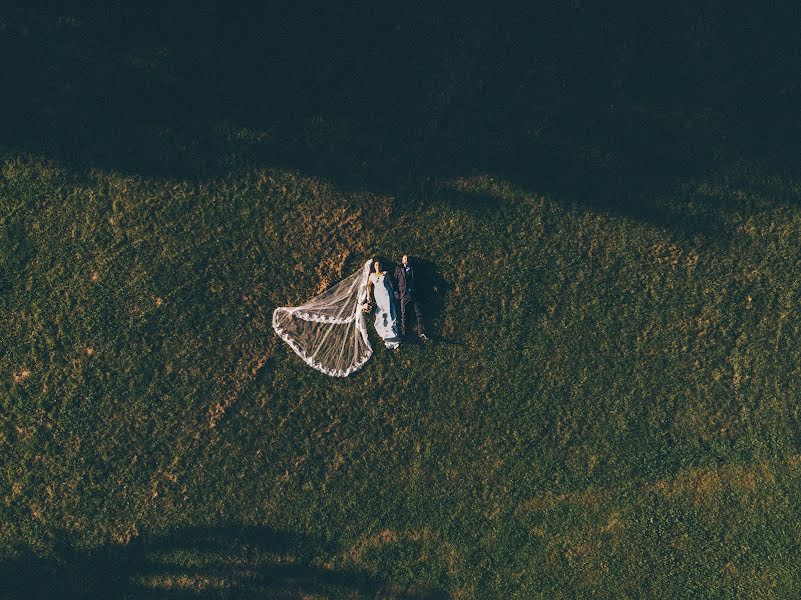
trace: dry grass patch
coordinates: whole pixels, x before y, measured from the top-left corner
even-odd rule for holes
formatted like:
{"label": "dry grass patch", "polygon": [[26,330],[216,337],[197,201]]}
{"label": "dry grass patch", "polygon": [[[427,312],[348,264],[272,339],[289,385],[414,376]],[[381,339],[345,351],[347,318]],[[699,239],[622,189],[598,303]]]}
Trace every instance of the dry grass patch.
{"label": "dry grass patch", "polygon": [[139,535],[139,531],[137,525],[134,523],[124,532],[117,534],[113,536],[113,540],[116,544],[121,545],[128,545],[132,540],[136,539]]}
{"label": "dry grass patch", "polygon": [[172,593],[184,592],[191,593],[208,592],[216,590],[223,590],[231,587],[231,583],[227,580],[221,577],[213,577],[194,575],[156,575],[142,578],[139,582],[143,588],[147,588],[155,592],[164,592],[166,596]]}
{"label": "dry grass patch", "polygon": [[536,512],[543,512],[548,511],[565,503],[573,504],[585,508],[597,508],[606,500],[610,497],[612,491],[605,489],[590,489],[581,491],[558,494],[551,491],[546,492],[522,502],[516,507],[514,512],[515,516],[520,516]]}
{"label": "dry grass patch", "polygon": [[475,588],[471,587],[461,587],[453,590],[451,594],[451,600],[470,600],[475,598],[476,596]]}
{"label": "dry grass patch", "polygon": [[801,470],[801,455],[792,455],[785,459],[785,461],[789,469],[794,472]]}
{"label": "dry grass patch", "polygon": [[[385,529],[374,534],[360,538],[349,548],[342,553],[346,563],[358,564],[363,560],[364,554],[370,550],[377,550],[386,545],[407,542],[411,542],[423,546],[418,560],[425,561],[431,555],[439,562],[445,566],[449,573],[454,575],[460,572],[461,560],[458,547],[452,543],[442,540],[439,535],[433,533],[428,529],[411,529],[400,532],[390,529]],[[427,546],[432,542],[434,546]]]}
{"label": "dry grass patch", "polygon": [[33,434],[36,428],[30,427],[26,427],[18,425],[14,427],[18,440],[23,442],[29,439]]}
{"label": "dry grass patch", "polygon": [[348,259],[354,252],[359,256],[363,256],[362,245],[365,232],[363,222],[363,210],[347,204],[320,209],[319,204],[305,203],[298,205],[299,217],[295,225],[303,232],[301,236],[311,242],[300,262],[295,265],[295,269],[300,272],[306,271],[313,263],[318,283],[316,293],[321,293],[343,278],[343,269]]}
{"label": "dry grass patch", "polygon": [[621,531],[625,528],[625,524],[621,519],[621,514],[619,510],[616,510],[611,513],[606,525],[602,526],[601,529],[602,532],[611,534],[615,534]]}
{"label": "dry grass patch", "polygon": [[365,536],[361,538],[344,553],[355,562],[359,562],[366,551],[378,548],[386,544],[397,542],[399,538],[397,532],[390,529],[386,529],[369,536]]}
{"label": "dry grass patch", "polygon": [[14,383],[20,383],[24,381],[30,377],[32,373],[29,369],[23,368],[12,375],[12,380],[13,378]]}
{"label": "dry grass patch", "polygon": [[747,466],[731,464],[711,469],[688,469],[677,474],[675,478],[655,482],[646,486],[646,490],[671,498],[682,496],[689,496],[695,506],[709,508],[720,502],[725,491],[734,491],[741,494],[754,495],[760,492],[762,488],[774,485],[776,481],[774,471],[767,462]]}
{"label": "dry grass patch", "polygon": [[[651,245],[649,250],[652,257],[658,265],[670,267],[674,271],[680,267],[687,269],[689,274],[697,267],[700,257],[696,249],[692,248],[686,250],[674,242],[670,241],[661,241]],[[696,244],[700,242],[696,239]]]}
{"label": "dry grass patch", "polygon": [[659,242],[654,244],[650,248],[651,255],[657,263],[658,265],[669,266],[673,269],[676,269],[680,262],[683,253],[681,248],[677,244],[669,242]]}

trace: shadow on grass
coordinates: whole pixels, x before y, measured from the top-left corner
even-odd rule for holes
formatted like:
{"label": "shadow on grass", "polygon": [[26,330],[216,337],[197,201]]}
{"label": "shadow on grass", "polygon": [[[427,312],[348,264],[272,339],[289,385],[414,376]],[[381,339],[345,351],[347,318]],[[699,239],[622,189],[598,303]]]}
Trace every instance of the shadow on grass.
{"label": "shadow on grass", "polygon": [[398,591],[369,574],[353,570],[330,570],[312,564],[314,556],[322,550],[329,553],[336,551],[329,543],[264,527],[220,527],[179,529],[160,537],[140,536],[126,544],[110,546],[86,552],[74,549],[64,538],[57,540],[53,558],[43,559],[28,553],[0,564],[0,592],[3,598],[102,598],[121,597],[144,598],[255,598],[297,599],[320,595],[333,598],[366,598],[387,597],[413,599],[438,599],[449,597],[439,590]]}
{"label": "shadow on grass", "polygon": [[461,340],[448,338],[438,334],[442,329],[441,321],[448,301],[448,295],[452,288],[452,282],[441,271],[434,262],[417,256],[411,256],[416,273],[419,281],[418,286],[421,292],[420,297],[427,336],[434,342],[452,345],[463,345]]}
{"label": "shadow on grass", "polygon": [[[591,209],[648,221],[682,235],[725,236],[719,214],[735,208],[727,198],[691,213],[661,200],[676,184],[745,161],[760,163],[769,174],[801,179],[793,148],[801,130],[796,111],[801,95],[794,22],[789,14],[761,7],[732,9],[713,2],[679,2],[657,9],[629,6],[617,10],[578,1],[503,9],[477,8],[452,12],[439,5],[363,9],[335,4],[310,10],[298,3],[218,5],[177,2],[150,7],[86,3],[68,8],[10,2],[0,9],[0,47],[5,63],[0,80],[0,145],[8,151],[41,154],[80,169],[101,168],[158,177],[204,178],[261,165],[279,166],[326,178],[340,185],[415,196],[432,178],[492,173],[528,190]],[[474,210],[473,198],[464,197],[457,207]]]}

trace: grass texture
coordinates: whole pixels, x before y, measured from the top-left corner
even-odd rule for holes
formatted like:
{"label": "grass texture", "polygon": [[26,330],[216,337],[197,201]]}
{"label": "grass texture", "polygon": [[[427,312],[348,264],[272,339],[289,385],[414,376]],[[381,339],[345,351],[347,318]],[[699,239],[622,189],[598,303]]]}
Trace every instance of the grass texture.
{"label": "grass texture", "polygon": [[[3,597],[548,598],[600,597],[796,597],[801,587],[800,349],[801,177],[785,151],[796,133],[786,112],[800,89],[782,61],[782,15],[699,16],[677,9],[676,22],[640,29],[648,18],[591,14],[579,4],[543,12],[531,32],[512,17],[477,15],[439,25],[433,7],[409,15],[321,15],[310,23],[295,15],[170,12],[30,9],[21,4],[0,13],[0,40],[7,65],[0,163],[0,587]],[[270,329],[273,308],[303,302],[377,254],[396,260],[406,252],[418,258],[429,275],[426,309],[435,342],[388,352],[372,336],[376,353],[361,372],[344,380],[327,377],[305,366]],[[756,18],[763,28],[753,56],[777,59],[747,86],[733,75],[747,59],[735,50]],[[782,82],[784,92],[752,105],[765,82]],[[592,54],[601,37],[611,50]]]}

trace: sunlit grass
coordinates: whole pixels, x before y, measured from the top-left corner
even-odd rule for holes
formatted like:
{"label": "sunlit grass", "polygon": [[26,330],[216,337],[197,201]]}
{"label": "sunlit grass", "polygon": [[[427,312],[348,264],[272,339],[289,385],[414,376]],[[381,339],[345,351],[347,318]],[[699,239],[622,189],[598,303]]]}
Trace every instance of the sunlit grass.
{"label": "sunlit grass", "polygon": [[[26,549],[42,559],[64,560],[64,543],[79,553],[103,546],[122,548],[172,529],[221,524],[259,525],[310,537],[286,552],[332,572],[360,572],[395,590],[439,589],[460,597],[524,597],[599,593],[616,595],[757,594],[781,596],[797,588],[798,493],[799,317],[797,313],[800,215],[793,203],[797,188],[751,173],[683,183],[661,201],[671,210],[700,212],[716,223],[715,234],[682,235],[671,227],[583,208],[529,192],[489,174],[433,181],[422,197],[339,189],[322,179],[269,167],[192,183],[101,171],[80,174],[38,157],[6,155],[0,179],[2,304],[2,549],[9,558]],[[439,274],[431,315],[440,342],[391,354],[379,347],[363,371],[347,380],[330,379],[308,368],[274,336],[269,323],[274,306],[299,303],[357,268],[365,257],[377,252],[395,258],[407,251],[434,264]],[[184,553],[191,572],[153,574],[134,562],[119,581],[151,587],[263,589],[251,577],[225,578],[225,561],[207,567],[202,546]]]}

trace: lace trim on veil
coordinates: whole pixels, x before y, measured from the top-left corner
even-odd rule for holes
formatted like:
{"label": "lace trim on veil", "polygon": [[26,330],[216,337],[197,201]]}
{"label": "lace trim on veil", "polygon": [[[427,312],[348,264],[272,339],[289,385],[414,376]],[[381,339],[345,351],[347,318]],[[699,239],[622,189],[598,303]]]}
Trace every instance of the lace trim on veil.
{"label": "lace trim on veil", "polygon": [[356,363],[347,369],[343,370],[332,369],[316,361],[298,346],[295,342],[276,322],[276,315],[274,315],[273,322],[273,326],[276,332],[295,352],[299,356],[310,366],[330,376],[345,377],[358,370],[369,360],[372,355],[372,350],[368,345],[369,351],[362,356]]}
{"label": "lace trim on veil", "polygon": [[[356,273],[337,284],[322,294],[297,307],[277,307],[273,313],[272,326],[276,332],[305,363],[329,376],[346,377],[358,370],[370,359],[373,351],[368,339],[364,315],[359,308],[370,271],[372,261],[368,260],[363,267],[356,287],[355,280],[348,284],[347,280],[354,278]],[[291,334],[282,327],[279,321],[279,315],[285,315],[292,319],[298,319],[309,322],[330,324],[321,342],[315,348],[314,356],[306,351]],[[321,362],[314,357],[320,353],[320,348],[324,342],[328,341],[330,345],[346,347],[350,335],[361,336],[361,343],[354,339],[354,348],[363,346],[360,356],[352,356],[347,367],[342,368]],[[324,299],[342,285],[350,285],[344,297],[329,301]],[[347,325],[345,339],[328,339],[335,326]],[[337,316],[309,312],[315,308],[322,310],[338,309]],[[348,316],[339,316],[344,313]]]}

